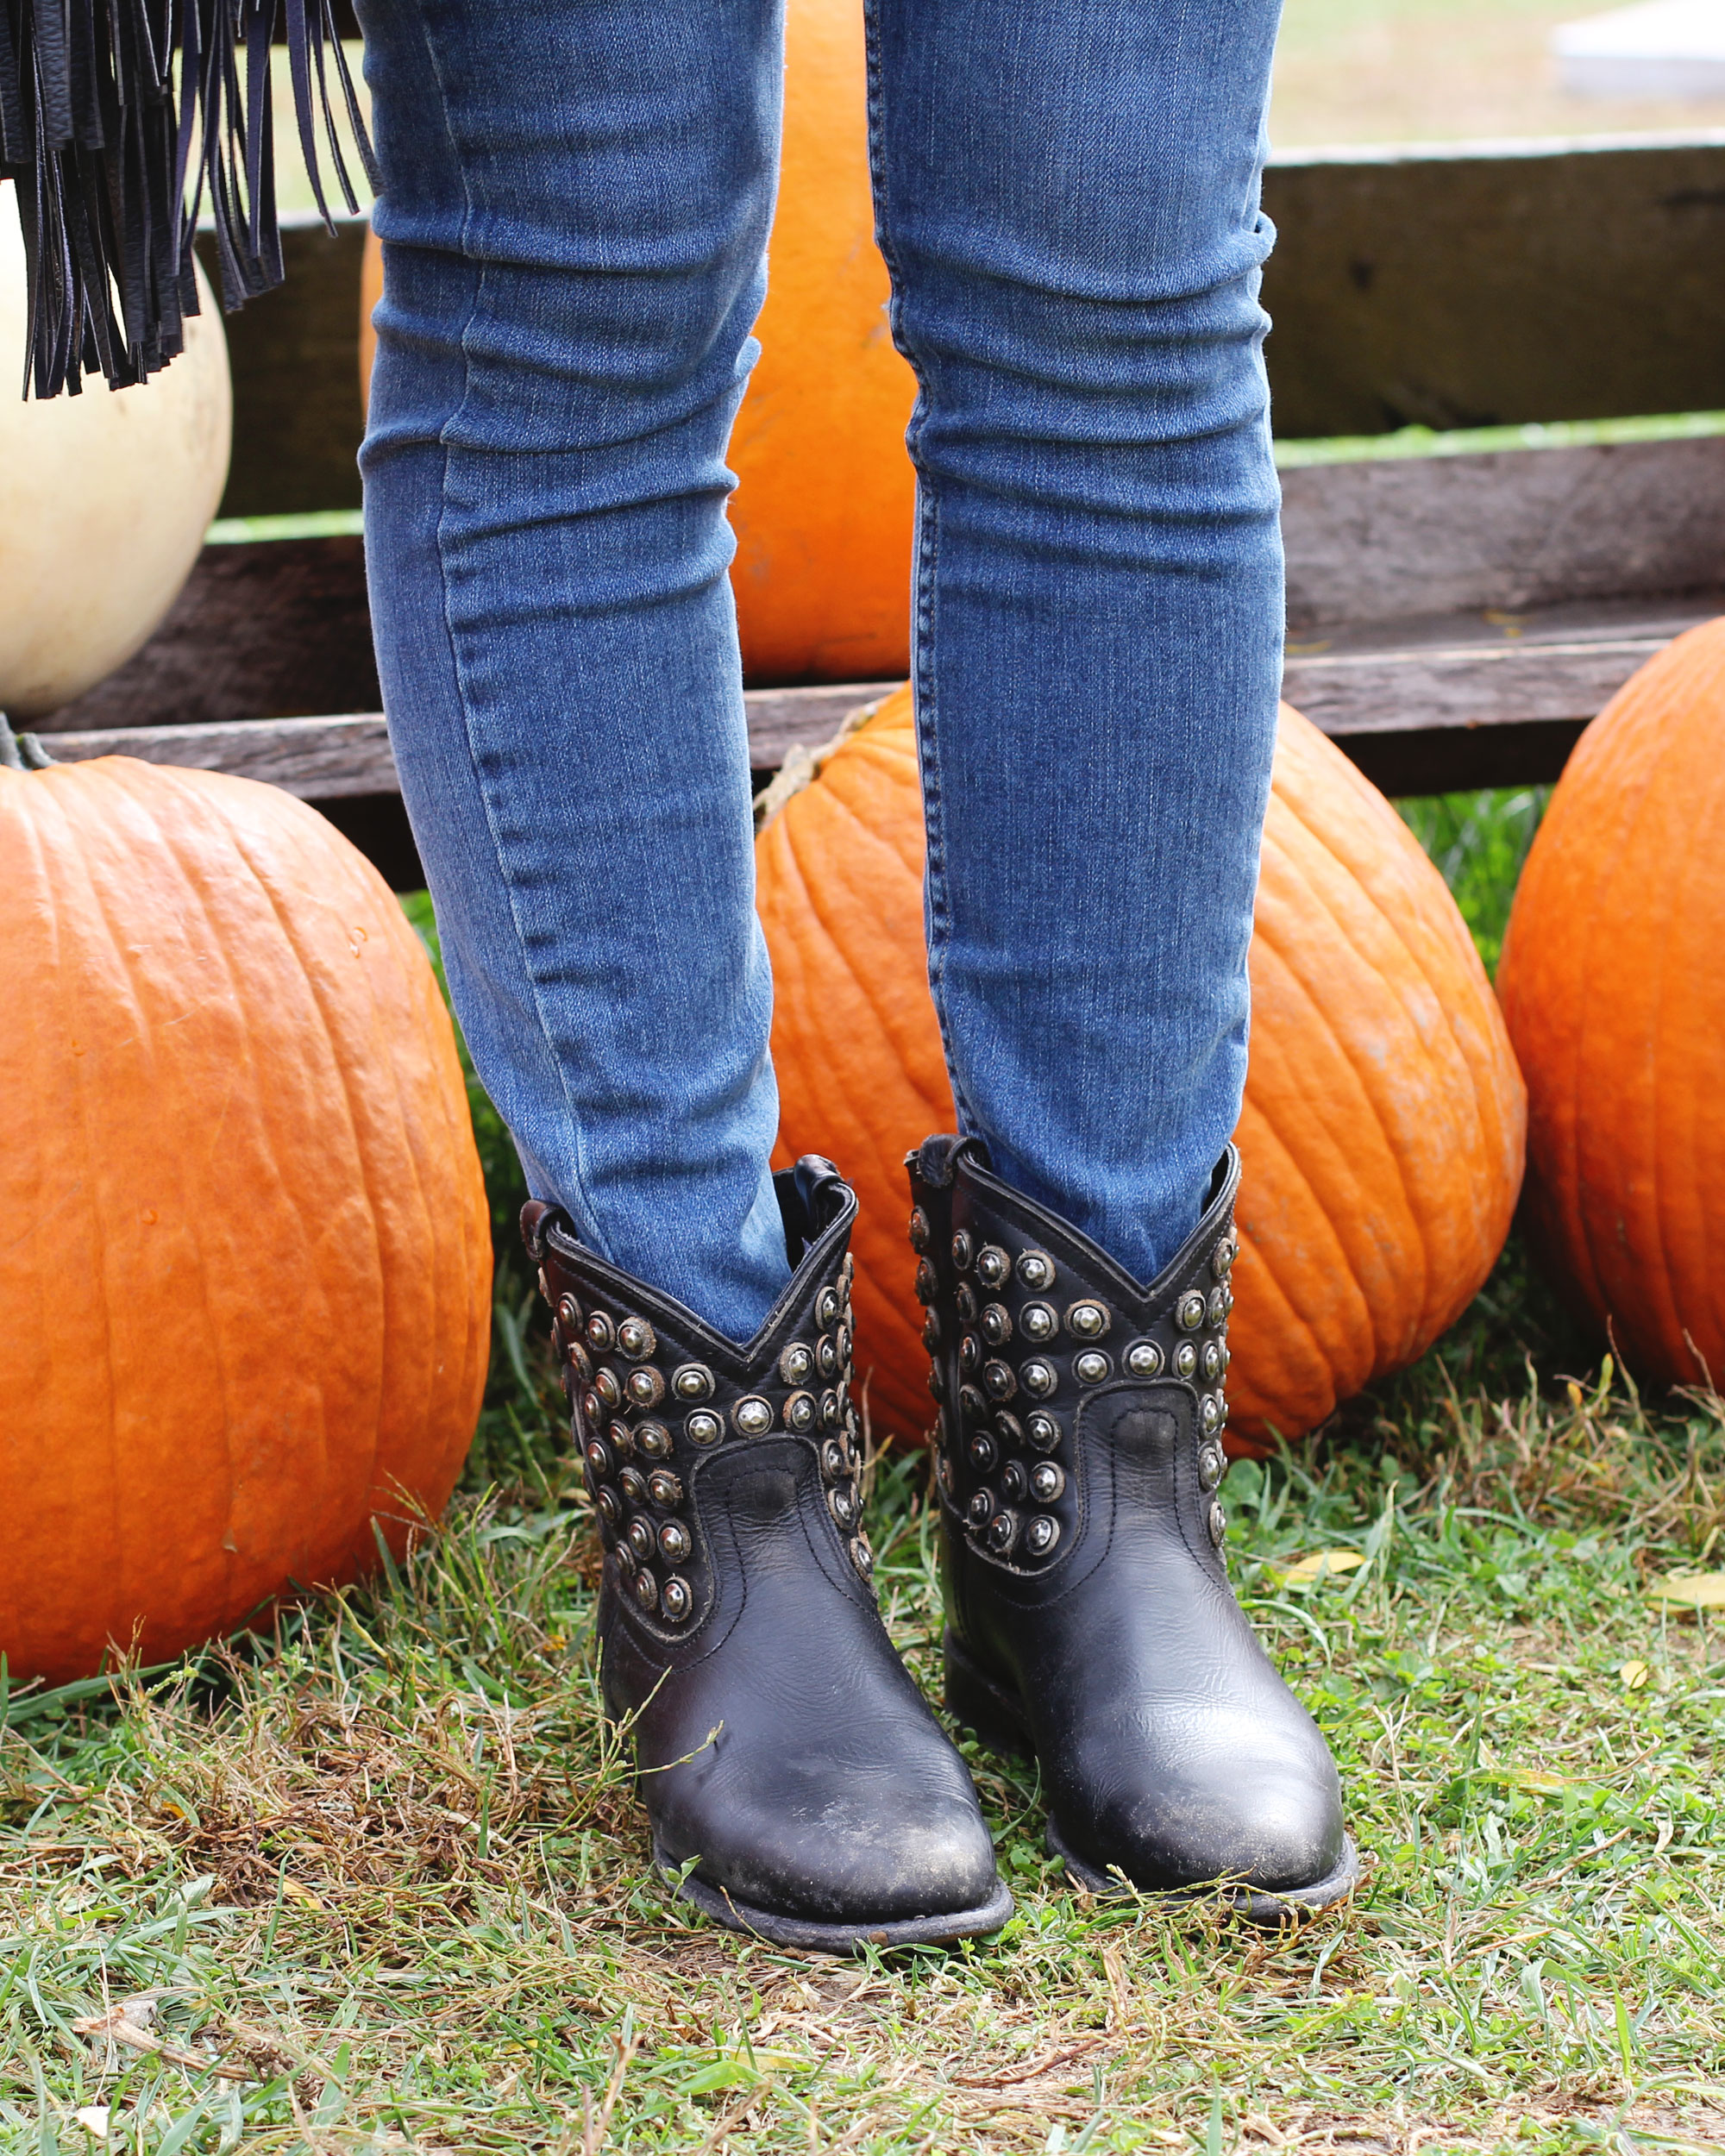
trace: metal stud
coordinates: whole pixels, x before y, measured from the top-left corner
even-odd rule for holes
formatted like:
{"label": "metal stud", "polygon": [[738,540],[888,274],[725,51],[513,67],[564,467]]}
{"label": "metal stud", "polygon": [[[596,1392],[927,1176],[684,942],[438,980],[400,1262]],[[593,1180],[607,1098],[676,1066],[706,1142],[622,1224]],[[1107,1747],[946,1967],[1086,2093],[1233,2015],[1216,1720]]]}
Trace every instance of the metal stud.
{"label": "metal stud", "polygon": [[1152,1340],[1141,1339],[1132,1343],[1126,1351],[1123,1359],[1126,1371],[1132,1376],[1145,1379],[1154,1378],[1162,1372],[1164,1359],[1163,1351],[1158,1344]]}
{"label": "metal stud", "polygon": [[988,1432],[980,1430],[970,1438],[968,1450],[971,1464],[978,1474],[986,1475],[993,1469],[998,1456],[996,1439]]}
{"label": "metal stud", "polygon": [[927,1351],[933,1353],[939,1346],[941,1337],[941,1329],[938,1313],[931,1308],[926,1313],[921,1336],[923,1345]]}
{"label": "metal stud", "polygon": [[934,1267],[925,1257],[919,1260],[915,1273],[914,1291],[919,1300],[926,1307],[934,1301],[938,1290],[938,1280]]}
{"label": "metal stud", "polygon": [[1207,1313],[1206,1299],[1202,1293],[1195,1290],[1185,1293],[1179,1298],[1175,1313],[1176,1323],[1182,1331],[1194,1331],[1203,1324]]}
{"label": "metal stud", "polygon": [[1220,1445],[1206,1444],[1201,1447],[1199,1457],[1199,1476],[1201,1486],[1206,1492],[1213,1491],[1220,1482],[1226,1465],[1225,1455]]}
{"label": "metal stud", "polygon": [[959,1362],[961,1369],[967,1374],[974,1373],[982,1360],[982,1344],[975,1333],[967,1332],[961,1339],[959,1350]]}
{"label": "metal stud", "polygon": [[871,1581],[874,1567],[874,1554],[865,1535],[860,1532],[850,1542],[850,1551],[855,1569],[865,1582]]}
{"label": "metal stud", "polygon": [[1203,1376],[1207,1382],[1214,1383],[1220,1375],[1223,1368],[1222,1351],[1219,1343],[1213,1339],[1206,1342],[1201,1351],[1201,1363]]}
{"label": "metal stud", "polygon": [[649,1480],[649,1490],[652,1499],[660,1507],[668,1508],[681,1504],[684,1495],[683,1485],[680,1478],[668,1470],[662,1469],[655,1471]]}
{"label": "metal stud", "polygon": [[585,1383],[591,1379],[593,1365],[586,1348],[580,1340],[572,1340],[567,1344],[566,1356],[569,1366],[581,1382]]}
{"label": "metal stud", "polygon": [[762,1435],[771,1429],[774,1420],[773,1408],[765,1399],[758,1395],[748,1395],[737,1402],[731,1412],[731,1420],[738,1433],[746,1438],[756,1438]]}
{"label": "metal stud", "polygon": [[595,1427],[604,1420],[604,1404],[595,1388],[589,1388],[582,1394],[581,1410],[584,1420],[590,1427]]}
{"label": "metal stud", "polygon": [[1041,1292],[1051,1286],[1055,1277],[1055,1267],[1045,1253],[1036,1250],[1029,1250],[1020,1254],[1016,1263],[1017,1277],[1023,1287],[1034,1292]]}
{"label": "metal stud", "polygon": [[585,1331],[587,1341],[595,1353],[605,1353],[612,1346],[614,1336],[612,1322],[608,1314],[600,1310],[594,1310],[586,1318]]}
{"label": "metal stud", "polygon": [[1062,1426],[1057,1416],[1044,1410],[1037,1410],[1026,1418],[1026,1432],[1029,1444],[1039,1452],[1051,1452],[1058,1447],[1063,1435]]}
{"label": "metal stud", "polygon": [[819,1413],[818,1403],[813,1395],[806,1390],[792,1393],[785,1401],[783,1413],[785,1426],[795,1433],[805,1434],[813,1430],[816,1426]]}
{"label": "metal stud", "polygon": [[1027,1492],[1028,1484],[1025,1470],[1021,1463],[1015,1459],[1007,1463],[1002,1472],[1001,1480],[1002,1494],[1009,1503],[1021,1503]]}
{"label": "metal stud", "polygon": [[973,1289],[969,1281],[959,1281],[955,1291],[954,1300],[955,1310],[961,1322],[967,1326],[975,1323],[978,1312],[978,1304]]}
{"label": "metal stud", "polygon": [[1003,1410],[997,1413],[994,1418],[994,1426],[1003,1446],[1014,1450],[1021,1449],[1024,1443],[1024,1431],[1017,1417],[1009,1412]]}
{"label": "metal stud", "polygon": [[717,1443],[723,1436],[724,1426],[721,1418],[713,1411],[703,1409],[690,1414],[685,1420],[685,1432],[691,1442],[698,1446],[706,1446]]}
{"label": "metal stud", "polygon": [[1013,1331],[1012,1319],[1005,1307],[998,1303],[990,1303],[982,1312],[981,1323],[983,1337],[990,1345],[998,1348],[1011,1338]]}
{"label": "metal stud", "polygon": [[977,1387],[967,1384],[960,1388],[958,1402],[962,1424],[973,1424],[985,1419],[988,1413],[988,1404],[985,1396]]}
{"label": "metal stud", "polygon": [[995,1245],[985,1245],[977,1254],[975,1269],[977,1279],[987,1288],[997,1288],[1006,1282],[1012,1271],[1012,1262],[1005,1250]]}
{"label": "metal stud", "polygon": [[618,1347],[629,1359],[639,1361],[653,1355],[657,1346],[656,1336],[651,1325],[645,1319],[630,1315],[623,1319],[617,1326],[616,1339]]}
{"label": "metal stud", "polygon": [[984,1364],[982,1374],[982,1384],[988,1394],[996,1402],[1011,1399],[1017,1391],[1018,1381],[1011,1367],[1003,1361],[991,1360]]}
{"label": "metal stud", "polygon": [[987,1535],[988,1547],[996,1555],[1005,1555],[1010,1552],[1017,1539],[1019,1525],[1018,1516],[1009,1509],[1003,1509],[995,1513],[989,1522]]}
{"label": "metal stud", "polygon": [[624,1516],[623,1506],[615,1490],[608,1485],[602,1485],[595,1495],[595,1505],[607,1527],[614,1531],[619,1525]]}
{"label": "metal stud", "polygon": [[1208,1300],[1207,1313],[1211,1326],[1219,1328],[1226,1324],[1230,1305],[1230,1290],[1225,1287],[1219,1287],[1212,1291]]}
{"label": "metal stud", "polygon": [[1230,1272],[1236,1260],[1238,1250],[1237,1239],[1231,1232],[1222,1238],[1214,1247],[1211,1258],[1211,1266],[1214,1275],[1219,1280],[1224,1280]]}
{"label": "metal stud", "polygon": [[613,1408],[622,1406],[623,1397],[622,1388],[614,1371],[607,1365],[600,1365],[596,1369],[593,1378],[593,1389],[606,1407]]}
{"label": "metal stud", "polygon": [[1044,1514],[1034,1516],[1026,1525],[1024,1535],[1024,1547],[1026,1554],[1037,1557],[1044,1557],[1051,1551],[1059,1538],[1061,1531],[1059,1521],[1051,1515]]}
{"label": "metal stud", "polygon": [[1020,1367],[1019,1379],[1025,1391],[1034,1398],[1046,1398],[1052,1395],[1057,1386],[1057,1374],[1052,1364],[1040,1357],[1028,1358]]}
{"label": "metal stud", "polygon": [[852,1332],[849,1326],[841,1319],[834,1336],[834,1344],[841,1366],[849,1363],[854,1343]]}
{"label": "metal stud", "polygon": [[787,1385],[796,1387],[806,1385],[815,1374],[815,1361],[813,1351],[807,1344],[799,1341],[787,1344],[779,1357],[778,1369],[780,1378]]}
{"label": "metal stud", "polygon": [[1088,1341],[1100,1340],[1109,1330],[1110,1314],[1104,1306],[1093,1300],[1084,1300],[1073,1303],[1066,1312],[1065,1323],[1068,1330],[1075,1338]]}
{"label": "metal stud", "polygon": [[1198,1351],[1194,1343],[1189,1340],[1183,1340],[1176,1347],[1173,1360],[1173,1367],[1176,1374],[1182,1378],[1191,1379],[1197,1368]]}
{"label": "metal stud", "polygon": [[658,1534],[659,1549],[666,1561],[675,1564],[686,1561],[690,1554],[693,1545],[688,1528],[680,1520],[672,1520],[661,1524]]}
{"label": "metal stud", "polygon": [[693,1595],[687,1582],[680,1576],[673,1575],[665,1581],[660,1594],[660,1608],[662,1615],[670,1622],[680,1623],[687,1619],[693,1606]]}
{"label": "metal stud", "polygon": [[585,1459],[595,1479],[602,1482],[611,1475],[614,1464],[611,1452],[602,1439],[596,1437],[589,1438],[584,1448]]}
{"label": "metal stud", "polygon": [[908,1225],[908,1238],[912,1248],[919,1253],[925,1251],[929,1248],[932,1234],[931,1224],[926,1212],[919,1205],[912,1211]]}
{"label": "metal stud", "polygon": [[[949,1498],[952,1495],[953,1478],[951,1465],[944,1452],[937,1454],[936,1463],[936,1480],[942,1493]],[[930,1432],[931,1438],[936,1434]]]}
{"label": "metal stud", "polygon": [[973,1528],[982,1528],[987,1526],[994,1510],[992,1493],[986,1488],[981,1488],[973,1494],[968,1507],[968,1519]]}
{"label": "metal stud", "polygon": [[1040,1503],[1051,1504],[1058,1500],[1064,1491],[1066,1479],[1063,1470],[1057,1462],[1044,1459],[1036,1463],[1030,1471],[1029,1491]]}
{"label": "metal stud", "polygon": [[1212,1545],[1220,1550],[1226,1532],[1226,1515],[1220,1503],[1213,1500],[1208,1508],[1208,1526]]}
{"label": "metal stud", "polygon": [[625,1536],[629,1547],[637,1558],[644,1564],[652,1555],[656,1544],[651,1524],[643,1515],[637,1514],[630,1520]]}
{"label": "metal stud", "polygon": [[630,1371],[624,1382],[624,1388],[630,1404],[637,1408],[645,1409],[654,1407],[663,1396],[665,1385],[662,1375],[656,1366],[643,1363]]}
{"label": "metal stud", "polygon": [[653,1573],[643,1568],[635,1576],[634,1589],[637,1601],[643,1609],[651,1611],[656,1608],[659,1596],[658,1583]]}
{"label": "metal stud", "polygon": [[580,1328],[581,1314],[580,1305],[572,1295],[566,1294],[558,1299],[555,1307],[556,1319],[567,1335],[572,1335]]}
{"label": "metal stud", "polygon": [[674,1448],[671,1433],[664,1425],[657,1422],[645,1422],[637,1426],[635,1433],[637,1447],[641,1453],[649,1459],[658,1460],[670,1457]]}
{"label": "metal stud", "polygon": [[634,1451],[636,1444],[636,1433],[627,1423],[619,1419],[612,1420],[607,1426],[606,1436],[620,1457],[627,1457]]}
{"label": "metal stud", "polygon": [[638,1506],[645,1503],[649,1497],[650,1486],[648,1479],[638,1467],[630,1463],[623,1468],[618,1478],[620,1489],[631,1505]]}
{"label": "metal stud", "polygon": [[1035,1301],[1025,1306],[1019,1313],[1019,1326],[1026,1339],[1039,1344],[1054,1337],[1058,1328],[1058,1317],[1051,1305],[1041,1301]]}
{"label": "metal stud", "polygon": [[818,1340],[815,1353],[818,1369],[822,1377],[831,1380],[837,1375],[840,1360],[833,1338],[824,1333]]}
{"label": "metal stud", "polygon": [[818,1326],[825,1330],[831,1327],[838,1313],[839,1297],[836,1288],[830,1284],[820,1291],[815,1305],[815,1316]]}
{"label": "metal stud", "polygon": [[673,1392],[679,1400],[686,1401],[706,1401],[712,1395],[715,1382],[712,1370],[701,1363],[689,1363],[680,1366],[674,1374],[671,1382]]}
{"label": "metal stud", "polygon": [[956,1269],[962,1270],[968,1269],[970,1263],[974,1246],[972,1238],[968,1232],[961,1229],[953,1237],[951,1245],[952,1262]]}
{"label": "metal stud", "polygon": [[847,1450],[843,1441],[836,1438],[827,1439],[822,1446],[821,1459],[823,1471],[828,1479],[836,1481],[843,1477],[848,1469],[848,1457]]}
{"label": "metal stud", "polygon": [[1113,1364],[1110,1357],[1101,1350],[1089,1349],[1082,1351],[1074,1358],[1073,1371],[1080,1382],[1086,1385],[1100,1384],[1112,1374]]}
{"label": "metal stud", "polygon": [[838,1277],[841,1294],[847,1296],[855,1275],[855,1256],[848,1252],[842,1263]]}
{"label": "metal stud", "polygon": [[855,1496],[848,1484],[839,1484],[828,1491],[828,1504],[836,1524],[843,1530],[847,1532],[856,1522],[858,1510]]}
{"label": "metal stud", "polygon": [[1219,1397],[1212,1393],[1207,1393],[1201,1398],[1199,1413],[1201,1427],[1206,1435],[1213,1433],[1221,1424],[1222,1412]]}

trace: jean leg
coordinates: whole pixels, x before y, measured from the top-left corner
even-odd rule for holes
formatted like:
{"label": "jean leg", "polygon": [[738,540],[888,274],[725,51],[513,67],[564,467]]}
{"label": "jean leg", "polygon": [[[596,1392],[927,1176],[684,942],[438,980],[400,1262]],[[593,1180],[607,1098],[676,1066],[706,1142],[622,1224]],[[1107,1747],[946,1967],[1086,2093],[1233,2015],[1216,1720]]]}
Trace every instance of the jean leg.
{"label": "jean leg", "polygon": [[481,1077],[516,1138],[534,1193],[564,1204],[587,1244],[737,1338],[753,1333],[789,1271],[768,1163],[779,1112],[768,1050],[771,986],[754,899],[749,766],[731,591],[724,445],[753,355],[776,166],[781,71],[780,0],[524,0],[497,9],[463,0],[360,0],[384,185],[375,216],[386,264],[364,467],[368,573],[386,705],[406,802],[436,907],[453,997]]}
{"label": "jean leg", "polygon": [[1212,1168],[1238,1117],[1245,1066],[1248,942],[1274,736],[1283,616],[1277,487],[1270,448],[1258,274],[1273,235],[1259,209],[1263,124],[1278,0],[870,0],[871,99],[878,224],[894,282],[894,331],[921,384],[909,440],[919,477],[914,663],[928,837],[930,971],[963,1125],[987,1138],[1005,1177],[1070,1219],[1140,1278],[1151,1277],[1195,1225]]}

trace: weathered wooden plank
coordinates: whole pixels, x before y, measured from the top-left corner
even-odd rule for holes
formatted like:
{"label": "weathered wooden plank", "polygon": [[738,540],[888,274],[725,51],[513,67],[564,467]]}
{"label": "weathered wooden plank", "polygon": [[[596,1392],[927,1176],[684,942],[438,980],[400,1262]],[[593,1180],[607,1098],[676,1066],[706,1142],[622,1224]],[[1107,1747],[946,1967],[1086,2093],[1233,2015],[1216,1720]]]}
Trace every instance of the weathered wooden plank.
{"label": "weathered wooden plank", "polygon": [[1263,286],[1275,328],[1266,349],[1277,434],[1291,437],[1377,433],[1413,423],[1439,429],[1725,407],[1725,133],[1623,143],[1480,144],[1289,154],[1274,160],[1265,175],[1264,204],[1279,232]]}
{"label": "weathered wooden plank", "polygon": [[1725,585],[1725,436],[1666,441],[1308,466],[1283,472],[1283,528],[1288,563],[1289,626],[1295,635],[1322,624],[1370,622],[1489,608],[1505,611]]}

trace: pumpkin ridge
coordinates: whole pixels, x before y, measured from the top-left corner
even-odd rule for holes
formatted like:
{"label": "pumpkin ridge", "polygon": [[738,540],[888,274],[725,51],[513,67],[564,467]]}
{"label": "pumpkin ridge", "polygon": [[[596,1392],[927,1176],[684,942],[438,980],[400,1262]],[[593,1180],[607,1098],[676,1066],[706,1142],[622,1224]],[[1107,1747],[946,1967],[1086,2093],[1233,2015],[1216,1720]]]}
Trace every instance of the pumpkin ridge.
{"label": "pumpkin ridge", "polygon": [[[1311,1200],[1314,1213],[1328,1232],[1340,1267],[1365,1314],[1365,1329],[1373,1348],[1372,1367],[1376,1369],[1378,1346],[1377,1330],[1371,1319],[1370,1300],[1329,1219],[1328,1208],[1321,1202],[1302,1167],[1267,1119],[1260,1114],[1257,1119],[1262,1128],[1255,1142],[1260,1150],[1272,1144]],[[1326,1346],[1322,1337],[1292,1296],[1268,1251],[1267,1240],[1242,1227],[1239,1230],[1242,1244],[1251,1248],[1262,1277],[1269,1282],[1293,1326],[1302,1335],[1320,1367],[1334,1375],[1336,1358]]]}
{"label": "pumpkin ridge", "polygon": [[[285,947],[292,952],[328,1048],[347,1117],[348,1138],[365,1194],[370,1238],[370,1268],[379,1288],[380,1350],[376,1360],[366,1418],[372,1429],[371,1455],[363,1480],[368,1495],[380,1487],[380,1461],[386,1425],[393,1425],[388,1393],[395,1359],[394,1313],[388,1286],[390,1272],[372,1176],[372,1147],[365,1143],[354,1109],[349,1061],[335,1037],[316,973],[306,964],[292,918],[284,912],[272,884],[248,852],[238,824],[229,825],[235,851],[272,910]],[[430,1219],[416,1150],[405,1143],[398,1150],[406,1156],[422,1218]],[[367,1000],[373,1015],[374,1039],[380,1040],[374,985],[367,979]],[[398,1084],[392,1091],[396,1119],[405,1128]],[[430,1259],[429,1234],[422,1249],[422,1266]],[[392,1059],[386,1056],[378,1058],[385,1068],[393,1069]]]}
{"label": "pumpkin ridge", "polygon": [[[1345,862],[1339,861],[1332,849],[1311,828],[1299,813],[1284,798],[1283,806],[1288,806],[1295,822],[1332,858],[1360,891],[1386,929],[1391,939],[1402,951],[1411,970],[1427,990],[1441,1018],[1441,1030],[1449,1041],[1455,1056],[1465,1075],[1473,1110],[1474,1130],[1483,1140],[1487,1135],[1489,1128],[1478,1079],[1474,1069],[1473,1061],[1456,1032],[1455,1025],[1447,999],[1440,993],[1421,961],[1407,941],[1397,921],[1380,903],[1376,892]],[[1467,940],[1466,952],[1477,969],[1481,984],[1490,992],[1490,984],[1470,935]],[[1339,931],[1357,958],[1366,958],[1339,922],[1335,921]],[[1394,999],[1412,1021],[1413,1016],[1399,993]],[[1398,1173],[1402,1177],[1405,1191],[1406,1181],[1398,1152],[1396,1158]],[[1395,820],[1412,843],[1412,835],[1398,817]],[[1322,908],[1334,922],[1335,917],[1327,905]],[[1421,1235],[1422,1255],[1426,1252],[1423,1231]],[[1423,1030],[1414,1023],[1414,1029],[1418,1035]],[[1421,1308],[1426,1308],[1423,1292]],[[1374,966],[1373,972],[1381,974],[1381,969]],[[1429,1282],[1430,1268],[1427,1262],[1427,1270]]]}
{"label": "pumpkin ridge", "polygon": [[[1375,1096],[1322,1004],[1276,937],[1260,922],[1255,925],[1255,936],[1261,938],[1268,952],[1283,964],[1290,980],[1298,984],[1309,1022],[1329,1040],[1343,1066],[1353,1075],[1385,1154],[1393,1168],[1404,1216],[1420,1250],[1422,1276],[1417,1307],[1424,1313],[1430,1269],[1421,1208],[1415,1206],[1400,1152]],[[1365,1305],[1372,1338],[1374,1366],[1383,1356],[1387,1344],[1380,1335],[1377,1316],[1350,1260],[1346,1268]],[[1349,950],[1358,958],[1357,947],[1345,937]],[[1302,886],[1310,892],[1309,881],[1301,876]],[[1302,1169],[1302,1178],[1311,1187]]]}

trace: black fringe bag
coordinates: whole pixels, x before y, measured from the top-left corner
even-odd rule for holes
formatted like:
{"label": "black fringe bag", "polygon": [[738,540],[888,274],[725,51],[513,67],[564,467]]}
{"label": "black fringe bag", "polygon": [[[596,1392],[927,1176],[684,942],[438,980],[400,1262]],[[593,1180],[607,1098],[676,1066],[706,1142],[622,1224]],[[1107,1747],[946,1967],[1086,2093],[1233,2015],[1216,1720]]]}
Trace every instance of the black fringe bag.
{"label": "black fringe bag", "polygon": [[319,210],[330,221],[317,159],[320,122],[347,210],[359,207],[336,133],[332,97],[340,91],[373,189],[380,184],[329,0],[0,0],[0,178],[14,179],[27,263],[28,325],[23,394],[79,393],[84,373],[100,372],[114,389],[148,379],[183,349],[185,317],[198,312],[192,244],[207,184],[219,256],[223,305],[229,312],[283,279],[274,191],[270,62],[279,5],[285,5],[285,36],[300,145]]}

